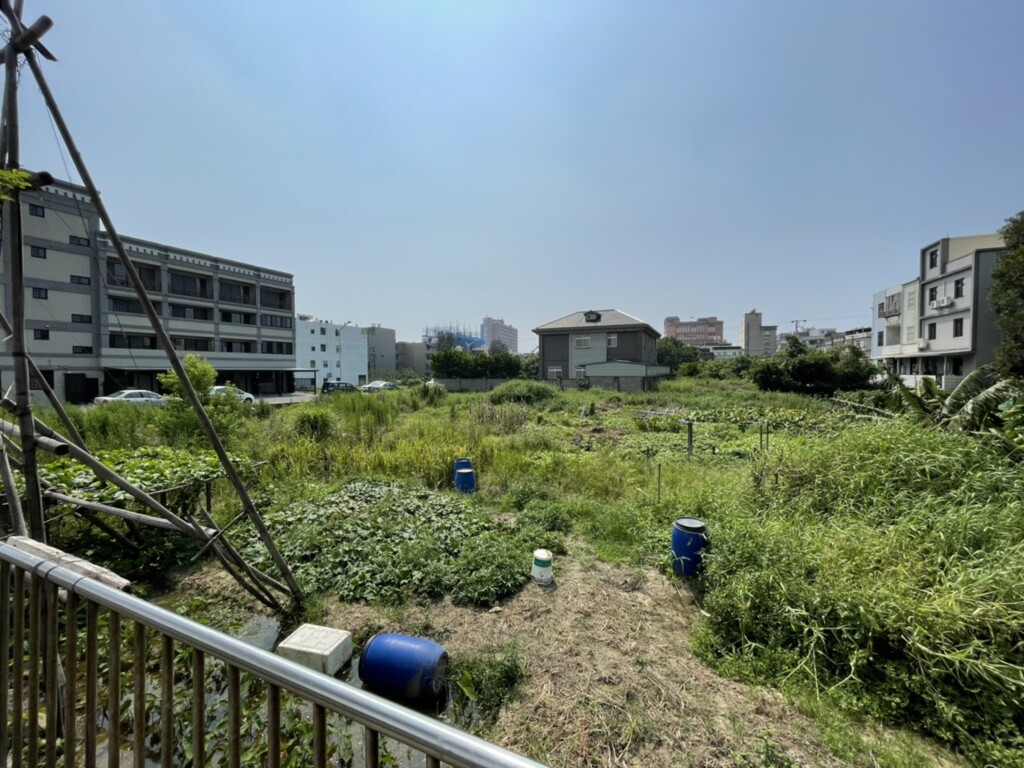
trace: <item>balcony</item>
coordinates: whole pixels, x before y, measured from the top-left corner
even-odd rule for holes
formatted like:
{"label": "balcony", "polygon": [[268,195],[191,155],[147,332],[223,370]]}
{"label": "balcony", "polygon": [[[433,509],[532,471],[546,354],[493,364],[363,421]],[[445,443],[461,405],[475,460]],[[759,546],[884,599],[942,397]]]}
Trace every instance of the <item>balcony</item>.
{"label": "balcony", "polygon": [[212,292],[208,287],[201,285],[177,285],[172,282],[168,289],[168,293],[170,294],[195,298],[208,299],[214,298]]}
{"label": "balcony", "polygon": [[[0,760],[9,765],[264,765],[275,768],[284,763],[324,767],[341,763],[328,757],[343,742],[357,750],[360,764],[370,768],[392,764],[390,755],[411,752],[408,763],[435,768],[443,763],[464,768],[544,768],[535,762],[431,718],[260,649],[124,592],[96,578],[97,568],[76,558],[78,565],[69,565],[57,549],[48,561],[0,541],[0,597],[7,611],[0,643],[6,710],[0,721]],[[192,723],[213,723],[210,728],[192,727]]]}
{"label": "balcony", "polygon": [[[127,276],[113,274],[108,272],[106,276],[106,285],[113,287],[121,287],[129,289],[133,288]],[[161,290],[160,281],[158,277],[140,275],[140,281],[147,292],[158,292]]]}

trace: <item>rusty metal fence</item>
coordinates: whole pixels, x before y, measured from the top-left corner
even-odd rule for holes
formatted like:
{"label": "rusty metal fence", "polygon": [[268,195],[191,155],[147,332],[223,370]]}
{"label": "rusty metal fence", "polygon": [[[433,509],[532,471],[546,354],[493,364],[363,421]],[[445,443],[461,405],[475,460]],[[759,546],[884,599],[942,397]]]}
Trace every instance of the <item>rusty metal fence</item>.
{"label": "rusty metal fence", "polygon": [[286,766],[456,766],[468,768],[537,768],[539,764],[438,721],[254,647],[140,599],[5,544],[0,544],[0,712],[0,766],[64,766],[153,767],[222,765],[236,768],[245,765]]}

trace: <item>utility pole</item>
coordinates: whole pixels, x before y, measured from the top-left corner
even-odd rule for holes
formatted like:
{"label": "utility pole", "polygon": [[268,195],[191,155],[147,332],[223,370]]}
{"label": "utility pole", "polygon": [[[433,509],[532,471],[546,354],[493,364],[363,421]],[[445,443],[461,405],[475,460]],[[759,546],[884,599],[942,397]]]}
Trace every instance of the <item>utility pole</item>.
{"label": "utility pole", "polygon": [[800,329],[800,323],[805,323],[806,325],[807,319],[795,319],[790,321],[794,324],[794,334],[798,334]]}

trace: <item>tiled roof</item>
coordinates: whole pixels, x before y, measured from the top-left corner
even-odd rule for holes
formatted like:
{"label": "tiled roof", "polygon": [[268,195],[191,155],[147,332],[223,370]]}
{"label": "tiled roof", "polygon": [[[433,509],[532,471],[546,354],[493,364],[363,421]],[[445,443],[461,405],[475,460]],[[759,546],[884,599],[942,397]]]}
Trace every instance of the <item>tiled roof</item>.
{"label": "tiled roof", "polygon": [[[601,309],[576,312],[533,329],[534,333],[595,329],[624,329],[628,328],[647,329],[657,336],[661,336],[652,326],[633,316],[615,309]],[[587,316],[598,318],[588,322]]]}

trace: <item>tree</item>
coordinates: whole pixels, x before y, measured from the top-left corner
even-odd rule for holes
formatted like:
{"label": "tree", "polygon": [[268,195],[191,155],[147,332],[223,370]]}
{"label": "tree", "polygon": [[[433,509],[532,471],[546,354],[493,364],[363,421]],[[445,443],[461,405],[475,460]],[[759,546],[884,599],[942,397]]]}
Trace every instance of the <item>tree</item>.
{"label": "tree", "polygon": [[539,355],[534,352],[523,354],[520,358],[521,368],[519,376],[522,378],[534,380],[539,378]]}
{"label": "tree", "polygon": [[996,351],[996,369],[1005,376],[1024,377],[1024,210],[1007,219],[1000,233],[1004,239],[1006,251],[993,272],[993,286],[990,293],[990,302],[997,316],[997,321],[1002,331],[1002,340]]}
{"label": "tree", "polygon": [[[200,399],[204,404],[209,398],[209,390],[215,384],[218,373],[212,364],[205,358],[196,355],[188,354],[183,358],[182,363],[188,378]],[[160,386],[170,397],[184,398],[184,391],[180,381],[172,369],[157,375]]]}
{"label": "tree", "polygon": [[453,333],[444,331],[437,334],[435,346],[437,352],[441,352],[450,350],[454,350],[457,346],[455,337]]}
{"label": "tree", "polygon": [[684,344],[675,337],[665,337],[657,340],[657,364],[669,367],[671,375],[675,375],[681,365],[687,362],[696,362],[699,358],[699,353],[695,347]]}

